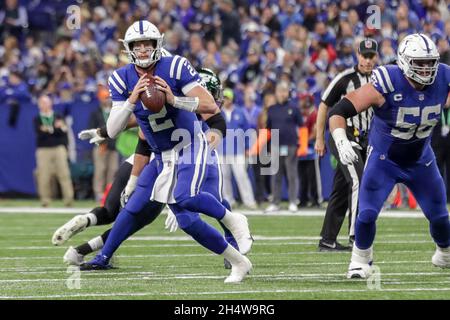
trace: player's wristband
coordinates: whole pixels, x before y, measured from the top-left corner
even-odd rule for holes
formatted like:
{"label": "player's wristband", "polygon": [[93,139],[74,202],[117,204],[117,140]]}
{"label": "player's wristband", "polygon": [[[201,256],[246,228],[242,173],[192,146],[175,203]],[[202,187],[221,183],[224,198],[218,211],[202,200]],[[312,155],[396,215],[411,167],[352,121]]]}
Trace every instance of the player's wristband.
{"label": "player's wristband", "polygon": [[97,133],[100,137],[105,138],[109,138],[108,134],[107,133],[106,125],[102,127],[98,129],[97,128]]}
{"label": "player's wristband", "polygon": [[199,98],[197,97],[179,97],[175,96],[174,98],[174,102],[173,106],[176,108],[186,110],[191,112],[195,112],[198,108],[199,104]]}

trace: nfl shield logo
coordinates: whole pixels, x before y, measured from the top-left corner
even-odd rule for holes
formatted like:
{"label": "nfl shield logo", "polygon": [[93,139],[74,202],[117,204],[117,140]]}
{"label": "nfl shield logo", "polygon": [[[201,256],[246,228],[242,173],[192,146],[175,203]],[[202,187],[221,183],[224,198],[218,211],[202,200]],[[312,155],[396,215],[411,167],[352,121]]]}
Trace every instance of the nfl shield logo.
{"label": "nfl shield logo", "polygon": [[367,48],[371,48],[372,46],[372,42],[370,40],[366,40],[365,43],[365,47]]}
{"label": "nfl shield logo", "polygon": [[424,100],[424,94],[420,94],[419,96],[419,100],[422,101]]}

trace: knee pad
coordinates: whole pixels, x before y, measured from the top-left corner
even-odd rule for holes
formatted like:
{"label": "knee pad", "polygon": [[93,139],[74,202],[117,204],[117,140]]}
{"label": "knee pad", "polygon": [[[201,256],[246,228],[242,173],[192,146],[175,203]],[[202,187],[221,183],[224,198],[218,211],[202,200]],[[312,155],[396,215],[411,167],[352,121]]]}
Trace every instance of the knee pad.
{"label": "knee pad", "polygon": [[360,223],[366,223],[364,224],[373,223],[377,220],[378,214],[379,213],[374,210],[370,209],[366,209],[359,212],[357,219]]}
{"label": "knee pad", "polygon": [[200,221],[200,217],[198,213],[178,213],[180,214],[176,214],[176,217],[179,227],[186,232],[190,234],[190,227],[194,225],[197,221]]}

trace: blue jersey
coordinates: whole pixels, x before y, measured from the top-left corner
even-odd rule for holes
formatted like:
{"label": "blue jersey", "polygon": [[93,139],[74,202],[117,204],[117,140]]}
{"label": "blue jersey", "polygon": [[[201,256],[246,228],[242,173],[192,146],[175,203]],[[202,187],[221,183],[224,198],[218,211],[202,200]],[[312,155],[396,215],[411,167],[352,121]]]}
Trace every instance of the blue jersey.
{"label": "blue jersey", "polygon": [[407,165],[418,162],[426,162],[434,158],[430,145],[431,134],[434,127],[441,117],[442,108],[446,102],[449,91],[450,75],[450,67],[440,63],[434,84],[425,87],[421,92],[413,88],[397,65],[380,66],[372,72],[371,81],[376,90],[382,94],[386,100],[382,107],[374,107],[374,116],[369,141],[373,148],[393,161],[401,165]]}
{"label": "blue jersey", "polygon": [[[175,108],[167,103],[160,112],[156,113],[145,108],[139,100],[135,108],[134,113],[141,128],[151,148],[160,152],[174,148],[180,142],[181,138],[177,135],[173,135],[175,130],[179,129],[183,129],[189,132],[191,138],[201,132],[201,124],[198,120],[196,114],[191,112]],[[196,85],[200,85],[200,78],[198,74],[186,58],[178,56],[164,56],[155,64],[154,74],[165,80],[170,87],[175,96],[182,96]],[[129,64],[113,72],[108,80],[112,101],[125,101],[131,94],[133,89],[139,80],[139,76],[133,64]]]}

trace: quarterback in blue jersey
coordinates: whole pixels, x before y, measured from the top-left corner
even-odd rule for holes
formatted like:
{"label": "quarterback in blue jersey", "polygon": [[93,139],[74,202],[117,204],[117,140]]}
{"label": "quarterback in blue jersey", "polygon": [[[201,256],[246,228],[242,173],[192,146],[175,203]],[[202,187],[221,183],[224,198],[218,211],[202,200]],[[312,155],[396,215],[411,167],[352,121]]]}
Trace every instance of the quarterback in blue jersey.
{"label": "quarterback in blue jersey", "polygon": [[[207,175],[207,163],[210,152],[202,125],[194,112],[214,114],[220,112],[211,94],[201,85],[199,75],[185,58],[178,56],[162,56],[161,51],[163,37],[155,26],[147,21],[138,21],[127,29],[123,43],[131,63],[115,71],[109,79],[110,88],[113,105],[107,124],[108,135],[113,138],[124,128],[131,114],[135,115],[138,123],[148,143],[155,152],[155,159],[146,166],[139,177],[135,191],[118,217],[101,254],[105,260],[110,258],[111,248],[123,240],[136,220],[136,215],[149,200],[168,204],[175,215],[180,228],[202,245],[217,254],[223,255],[232,265],[231,275],[224,281],[228,283],[240,282],[251,269],[251,262],[243,255],[250,251],[253,240],[250,234],[247,219],[244,215],[230,211],[212,195],[202,189],[204,180]],[[149,84],[146,74],[150,73],[154,76],[159,89],[166,93],[166,104],[159,113],[155,113],[144,107],[138,97]],[[233,235],[239,247],[239,252],[231,246],[216,229],[200,219],[199,212],[218,219]]]}
{"label": "quarterback in blue jersey", "polygon": [[435,44],[428,36],[421,34],[413,34],[404,38],[399,46],[397,54],[397,65],[381,66],[373,71],[370,83],[347,95],[331,110],[329,119],[330,129],[336,142],[340,158],[344,165],[354,162],[357,158],[345,133],[345,119],[374,106],[374,117],[370,134],[367,161],[361,184],[359,213],[356,224],[354,245],[347,278],[367,278],[372,272],[373,251],[372,246],[376,231],[376,220],[384,202],[397,182],[408,186],[416,198],[430,224],[430,233],[436,245],[436,250],[431,260],[433,265],[444,268],[450,268],[450,225],[446,202],[445,186],[436,164],[435,157],[430,145],[431,133],[440,116],[442,109],[446,102],[450,89],[450,67],[439,63],[439,54]]}

